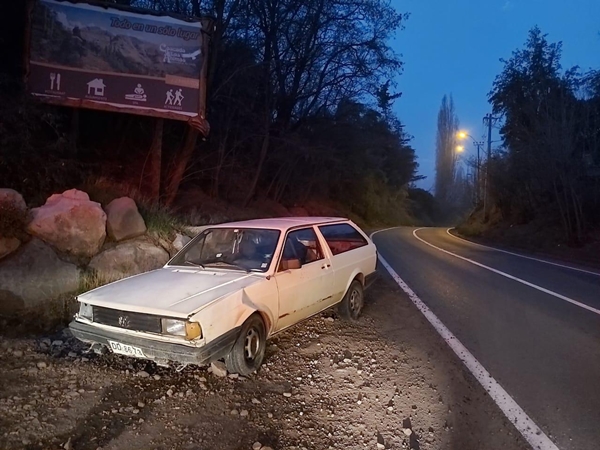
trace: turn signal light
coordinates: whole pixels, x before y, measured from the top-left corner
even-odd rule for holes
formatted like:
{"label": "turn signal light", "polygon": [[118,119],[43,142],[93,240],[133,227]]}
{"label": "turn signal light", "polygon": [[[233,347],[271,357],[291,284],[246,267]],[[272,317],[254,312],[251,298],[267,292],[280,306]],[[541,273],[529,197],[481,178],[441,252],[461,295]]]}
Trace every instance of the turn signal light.
{"label": "turn signal light", "polygon": [[202,331],[199,323],[195,322],[186,322],[185,326],[186,334],[185,336],[186,340],[192,340],[196,338],[201,337],[202,333]]}

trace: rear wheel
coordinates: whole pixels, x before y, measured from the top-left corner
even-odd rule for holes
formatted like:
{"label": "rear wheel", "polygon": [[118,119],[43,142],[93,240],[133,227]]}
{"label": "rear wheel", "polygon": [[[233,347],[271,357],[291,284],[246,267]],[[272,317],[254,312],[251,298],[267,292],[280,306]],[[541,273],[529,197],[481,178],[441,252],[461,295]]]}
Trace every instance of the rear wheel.
{"label": "rear wheel", "polygon": [[351,284],[347,292],[338,307],[338,311],[341,316],[346,319],[357,320],[359,317],[364,305],[364,293],[362,284],[358,280],[354,280]]}
{"label": "rear wheel", "polygon": [[265,325],[259,314],[252,314],[241,327],[240,333],[231,351],[225,358],[226,366],[229,372],[246,376],[257,370],[263,362],[266,346],[266,330]]}

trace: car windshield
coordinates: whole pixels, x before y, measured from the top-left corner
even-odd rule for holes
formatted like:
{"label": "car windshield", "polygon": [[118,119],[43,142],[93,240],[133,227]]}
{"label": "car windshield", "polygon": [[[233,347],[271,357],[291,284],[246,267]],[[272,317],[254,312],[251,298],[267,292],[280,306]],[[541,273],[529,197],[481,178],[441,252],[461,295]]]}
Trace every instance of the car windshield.
{"label": "car windshield", "polygon": [[212,228],[204,231],[188,246],[179,253],[172,261],[171,265],[219,268],[231,270],[243,270],[249,272],[266,272],[270,265],[279,239],[280,231],[276,230],[239,228]]}

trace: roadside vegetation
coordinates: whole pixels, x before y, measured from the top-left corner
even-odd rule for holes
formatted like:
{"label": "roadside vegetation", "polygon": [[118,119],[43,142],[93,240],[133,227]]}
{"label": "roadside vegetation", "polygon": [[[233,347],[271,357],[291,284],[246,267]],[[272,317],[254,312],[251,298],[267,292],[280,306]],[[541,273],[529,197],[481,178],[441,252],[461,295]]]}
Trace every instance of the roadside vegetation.
{"label": "roadside vegetation", "polygon": [[501,118],[500,127],[502,142],[481,171],[489,173],[488,197],[489,203],[485,211],[480,203],[469,219],[458,228],[462,234],[494,239],[512,245],[531,249],[588,248],[590,256],[600,248],[600,72],[573,67],[564,69],[561,65],[562,42],[553,43],[537,27],[530,31],[524,47],[513,52],[512,56],[504,62],[504,69],[497,77],[489,94],[494,114]]}
{"label": "roadside vegetation", "polygon": [[[207,114],[211,129],[207,140],[198,139],[190,157],[182,151],[187,132],[186,123],[165,120],[161,164],[157,165],[149,151],[156,119],[125,114],[80,110],[77,127],[73,123],[72,109],[39,104],[27,96],[22,81],[22,49],[12,37],[21,32],[23,24],[14,19],[1,30],[5,62],[0,82],[0,124],[0,177],[4,186],[17,190],[36,207],[52,193],[78,186],[104,205],[111,197],[114,185],[136,199],[149,227],[163,233],[180,225],[180,221],[202,223],[282,214],[345,215],[370,226],[427,223],[435,220],[430,194],[413,188],[419,178],[417,160],[409,134],[391,108],[400,95],[392,81],[402,71],[401,57],[390,48],[389,41],[409,18],[383,1],[320,2],[316,1],[280,0],[269,5],[257,0],[246,2],[216,0],[200,3],[193,0],[154,2],[132,0],[118,3],[184,15],[208,14],[216,18],[209,59]],[[13,2],[4,17],[26,17],[19,2]],[[186,168],[180,182],[172,178],[180,167]]]}

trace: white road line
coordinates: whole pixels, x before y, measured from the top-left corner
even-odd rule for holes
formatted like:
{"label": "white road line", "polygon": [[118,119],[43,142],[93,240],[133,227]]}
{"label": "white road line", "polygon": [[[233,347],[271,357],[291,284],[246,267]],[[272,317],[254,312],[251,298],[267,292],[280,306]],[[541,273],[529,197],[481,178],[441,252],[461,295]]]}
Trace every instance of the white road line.
{"label": "white road line", "polygon": [[[516,402],[454,335],[401,278],[380,254],[379,260],[400,287],[417,307],[481,385],[528,443],[536,450],[560,450],[550,439],[523,410]],[[371,233],[371,237],[376,233]]]}
{"label": "white road line", "polygon": [[527,259],[551,265],[580,272],[596,276],[600,276],[600,273],[583,269],[578,268],[571,266],[553,262],[546,260],[528,256],[484,245],[467,240],[455,235],[450,232],[451,228],[448,228],[446,231],[448,235],[454,238],[467,243],[484,248]]}
{"label": "white road line", "polygon": [[555,292],[509,274],[485,265],[436,246],[426,241],[418,236],[416,232],[424,228],[420,228],[413,231],[413,236],[420,241],[435,249],[470,263],[498,274],[505,277],[523,284],[540,291],[565,301],[594,313],[600,315],[600,310]]}

